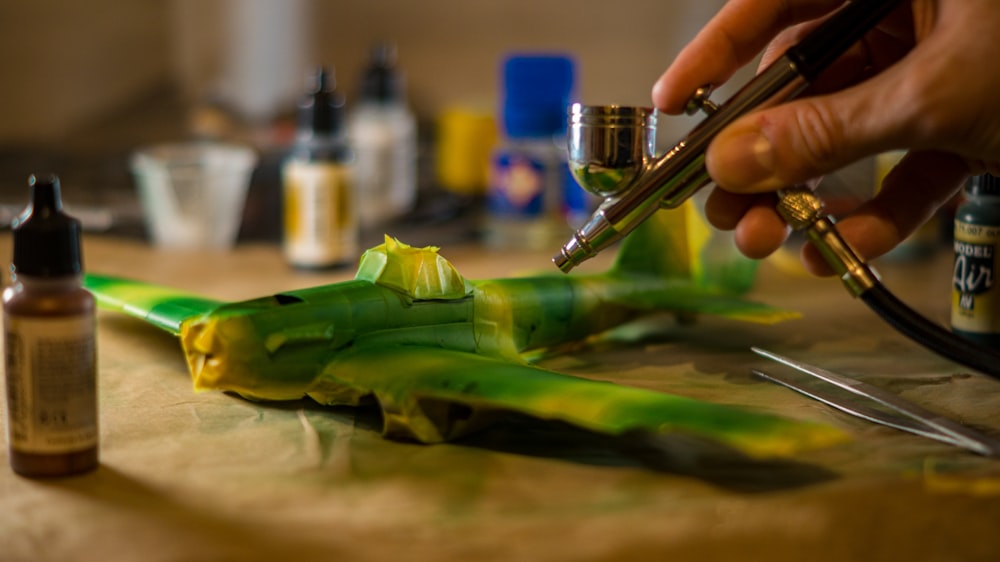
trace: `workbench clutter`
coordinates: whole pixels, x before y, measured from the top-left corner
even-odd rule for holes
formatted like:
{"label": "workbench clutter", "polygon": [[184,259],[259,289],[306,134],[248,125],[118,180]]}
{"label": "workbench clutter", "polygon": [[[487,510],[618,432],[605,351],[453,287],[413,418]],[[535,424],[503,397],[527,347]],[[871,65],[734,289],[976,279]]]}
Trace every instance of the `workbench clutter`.
{"label": "workbench clutter", "polygon": [[[802,319],[760,325],[707,314],[653,313],[602,334],[522,356],[534,370],[511,364],[512,373],[581,379],[579,388],[632,390],[694,401],[703,413],[710,406],[844,432],[851,439],[780,456],[747,457],[734,447],[674,430],[606,435],[552,419],[498,412],[477,430],[451,441],[429,445],[385,437],[381,405],[324,406],[311,399],[254,402],[222,391],[193,392],[190,367],[175,335],[112,310],[99,310],[100,466],[79,476],[38,481],[0,469],[0,558],[15,560],[261,560],[350,558],[364,560],[565,559],[736,559],[752,550],[771,560],[991,560],[998,546],[1000,470],[995,459],[851,416],[751,375],[752,368],[777,375],[779,366],[748,351],[754,345],[873,384],[989,435],[1000,433],[1000,384],[928,352],[876,321],[829,279],[790,278],[763,262],[752,291],[740,298],[802,313]],[[85,236],[87,272],[174,287],[217,303],[242,302],[320,286],[319,295],[334,296],[328,285],[356,283],[384,295],[398,292],[351,279],[353,272],[302,272],[287,267],[276,248],[245,243],[223,254],[201,249],[169,251],[123,237]],[[929,262],[895,262],[882,266],[883,277],[906,301],[920,303],[929,317],[947,318],[952,255]],[[531,263],[544,272],[549,252],[487,252],[475,244],[461,244],[440,249],[462,279],[508,279]],[[611,255],[597,257],[571,276],[541,276],[543,282],[611,286],[590,276],[607,268]],[[415,301],[408,314],[460,309],[462,302]],[[461,420],[465,407],[424,409],[434,419]],[[455,295],[465,285],[451,273],[437,294]],[[552,328],[588,324],[552,316],[544,326]],[[10,260],[10,233],[0,233],[0,255]],[[265,341],[286,353],[294,349],[289,337]],[[290,335],[303,342],[326,331],[304,329]],[[440,334],[423,325],[407,337],[433,338]],[[280,320],[298,304],[290,297],[275,313]],[[431,368],[411,360],[395,371]],[[690,301],[681,290],[671,294],[679,307]],[[443,348],[426,345],[416,353],[427,356]],[[6,451],[0,451],[0,468],[10,464]],[[373,378],[381,354],[368,367]],[[370,315],[353,315],[348,326]],[[463,381],[479,370],[461,372]]]}
{"label": "workbench clutter", "polygon": [[417,196],[417,121],[407,104],[405,84],[401,70],[397,66],[395,44],[381,41],[372,47],[370,59],[362,72],[357,96],[349,99],[338,87],[333,66],[317,68],[297,105],[295,138],[281,171],[282,196],[283,252],[288,263],[296,268],[309,269],[334,268],[354,264],[361,253],[360,240],[363,234],[391,228],[392,224],[413,211]]}

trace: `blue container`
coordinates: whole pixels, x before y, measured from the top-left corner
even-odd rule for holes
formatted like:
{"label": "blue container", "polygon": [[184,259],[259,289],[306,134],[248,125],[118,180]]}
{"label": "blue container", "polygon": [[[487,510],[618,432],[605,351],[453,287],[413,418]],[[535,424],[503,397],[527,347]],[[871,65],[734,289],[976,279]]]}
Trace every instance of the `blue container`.
{"label": "blue container", "polygon": [[575,91],[575,63],[569,56],[544,54],[517,54],[505,58],[501,66],[502,99],[500,120],[504,139],[494,152],[491,162],[487,202],[486,242],[491,246],[545,249],[558,246],[571,232],[570,224],[578,221],[589,210],[587,195],[570,176],[566,159],[567,109],[573,100]]}
{"label": "blue container", "polygon": [[505,135],[513,139],[547,137],[566,132],[567,110],[575,90],[575,64],[569,56],[547,55],[513,55],[504,60],[502,71],[503,89],[502,124]]}

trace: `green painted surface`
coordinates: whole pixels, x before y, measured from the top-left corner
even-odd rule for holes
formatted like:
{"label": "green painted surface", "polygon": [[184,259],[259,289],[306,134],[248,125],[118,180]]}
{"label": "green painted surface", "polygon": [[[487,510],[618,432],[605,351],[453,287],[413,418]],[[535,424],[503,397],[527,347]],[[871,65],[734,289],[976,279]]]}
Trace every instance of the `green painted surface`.
{"label": "green painted surface", "polygon": [[255,400],[291,400],[308,396],[324,405],[356,405],[373,398],[382,408],[386,436],[429,443],[453,439],[485,425],[498,413],[514,411],[541,419],[561,421],[613,436],[631,431],[682,432],[720,442],[753,455],[783,454],[844,439],[838,430],[751,411],[557,373],[529,364],[523,353],[587,338],[650,313],[716,314],[740,320],[768,323],[795,317],[794,313],[745,300],[736,294],[751,286],[755,266],[729,259],[725,267],[704,268],[703,254],[708,241],[688,215],[661,213],[626,240],[612,269],[602,274],[573,276],[554,274],[534,277],[467,281],[433,248],[412,248],[393,239],[367,252],[355,280],[233,303],[223,303],[133,281],[90,275],[85,281],[102,306],[136,316],[180,337],[196,390],[228,390]]}

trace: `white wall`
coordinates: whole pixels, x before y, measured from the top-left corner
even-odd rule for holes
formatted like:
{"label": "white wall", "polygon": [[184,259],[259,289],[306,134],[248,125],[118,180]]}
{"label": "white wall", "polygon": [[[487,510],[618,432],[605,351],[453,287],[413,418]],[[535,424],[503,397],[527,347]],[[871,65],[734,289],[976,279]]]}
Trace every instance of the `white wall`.
{"label": "white wall", "polygon": [[165,54],[169,39],[164,21],[164,2],[147,0],[137,1],[103,0],[3,0],[0,4],[0,142],[24,139],[50,139],[70,134],[92,119],[134,99],[137,94],[164,80],[169,71]]}
{"label": "white wall", "polygon": [[[510,51],[557,51],[573,53],[579,62],[581,99],[589,103],[648,104],[651,82],[725,0],[294,0],[96,0],[3,0],[0,11],[0,142],[24,139],[45,140],[73,133],[100,117],[157,90],[173,87],[192,100],[213,97],[231,101],[238,110],[267,116],[269,102],[278,106],[303,83],[290,77],[303,76],[308,66],[320,63],[335,65],[339,84],[351,98],[370,44],[383,38],[396,42],[414,107],[426,119],[452,103],[494,105],[499,59]],[[274,6],[299,6],[298,10],[274,11]],[[264,84],[251,92],[242,84]]]}

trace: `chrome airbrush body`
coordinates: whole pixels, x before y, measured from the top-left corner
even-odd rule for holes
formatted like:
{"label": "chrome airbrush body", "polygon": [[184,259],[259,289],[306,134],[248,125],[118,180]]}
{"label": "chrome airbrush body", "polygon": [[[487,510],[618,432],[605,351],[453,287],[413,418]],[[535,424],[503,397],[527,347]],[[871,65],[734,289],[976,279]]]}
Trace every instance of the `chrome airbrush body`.
{"label": "chrome airbrush body", "polygon": [[576,104],[570,108],[569,139],[569,163],[574,176],[583,187],[605,198],[588,222],[576,232],[553,259],[561,271],[567,272],[627,235],[658,209],[677,207],[711,181],[704,164],[706,149],[719,132],[736,119],[754,110],[786,101],[798,95],[811,81],[888,13],[899,0],[852,0],[749,82],[720,107],[708,100],[709,88],[699,89],[688,104],[688,112],[703,110],[709,115],[684,138],[662,156],[653,157],[652,132],[655,128],[655,116],[652,109],[616,106],[587,106]]}

